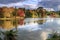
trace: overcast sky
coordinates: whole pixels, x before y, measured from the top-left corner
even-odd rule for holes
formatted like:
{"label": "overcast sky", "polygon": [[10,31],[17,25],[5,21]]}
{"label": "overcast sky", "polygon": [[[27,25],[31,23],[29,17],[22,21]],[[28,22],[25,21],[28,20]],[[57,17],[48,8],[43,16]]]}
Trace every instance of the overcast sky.
{"label": "overcast sky", "polygon": [[17,6],[15,7],[23,7],[31,9],[35,9],[39,7],[40,6],[44,7],[45,9],[50,10],[51,7],[51,10],[60,10],[60,0],[0,0],[0,7],[5,6],[10,7],[14,6],[13,7]]}

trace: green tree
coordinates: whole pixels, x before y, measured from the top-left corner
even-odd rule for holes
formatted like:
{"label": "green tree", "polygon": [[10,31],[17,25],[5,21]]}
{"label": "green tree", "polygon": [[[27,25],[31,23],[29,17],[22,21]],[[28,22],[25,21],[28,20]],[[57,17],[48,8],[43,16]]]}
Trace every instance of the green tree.
{"label": "green tree", "polygon": [[29,10],[25,10],[25,18],[31,18],[32,16],[32,15]]}

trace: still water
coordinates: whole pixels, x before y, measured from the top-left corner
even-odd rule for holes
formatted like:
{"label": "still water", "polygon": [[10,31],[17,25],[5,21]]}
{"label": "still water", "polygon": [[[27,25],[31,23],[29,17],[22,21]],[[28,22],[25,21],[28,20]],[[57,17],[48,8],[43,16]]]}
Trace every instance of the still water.
{"label": "still water", "polygon": [[[26,25],[18,25],[17,29],[18,31],[17,35],[18,34],[17,40],[46,40],[48,38],[48,34],[51,34],[56,31],[59,33],[60,33],[60,18],[47,18],[41,19],[43,18],[39,19],[41,18],[36,19],[35,18],[31,19],[26,19],[24,20],[25,24]],[[38,20],[44,20],[46,21],[41,24],[37,23],[39,22],[33,22]],[[15,28],[12,29],[15,30]]]}
{"label": "still water", "polygon": [[[27,22],[25,19],[26,24],[24,25],[18,25],[18,29],[19,33],[18,31],[19,36],[18,39],[20,40],[21,39],[22,40],[46,40],[48,38],[48,34],[53,34],[51,33],[58,31],[56,32],[60,33],[60,18],[44,18],[46,21],[42,24],[38,24],[38,22],[32,22],[30,21],[34,21],[37,19],[32,20],[33,19],[29,20],[28,18]],[[38,19],[37,20],[41,20],[42,19]],[[19,38],[20,38],[20,39],[19,39]]]}

